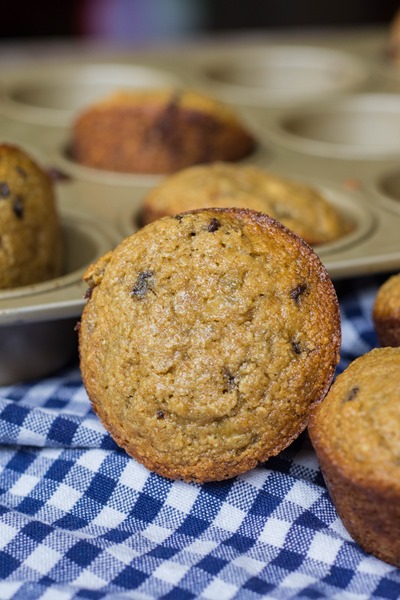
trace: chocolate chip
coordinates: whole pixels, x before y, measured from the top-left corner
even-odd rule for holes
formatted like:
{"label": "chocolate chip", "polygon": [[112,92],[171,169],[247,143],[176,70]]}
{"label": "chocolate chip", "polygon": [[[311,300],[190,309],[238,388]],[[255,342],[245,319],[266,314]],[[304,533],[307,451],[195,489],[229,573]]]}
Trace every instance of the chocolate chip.
{"label": "chocolate chip", "polygon": [[196,232],[193,231],[189,233],[190,237],[192,237],[196,236]]}
{"label": "chocolate chip", "polygon": [[146,144],[152,145],[161,142],[168,144],[168,149],[176,156],[182,156],[183,148],[181,129],[178,125],[181,111],[179,107],[181,93],[178,91],[172,94],[170,99],[165,106],[160,112],[147,134]]}
{"label": "chocolate chip", "polygon": [[350,391],[347,396],[343,401],[344,402],[348,402],[353,400],[357,395],[359,391],[359,387],[358,386],[354,386]]}
{"label": "chocolate chip", "polygon": [[74,331],[78,331],[76,332],[80,331],[81,327],[81,321],[77,321],[74,327]]}
{"label": "chocolate chip", "polygon": [[179,215],[175,215],[174,218],[180,222],[182,221],[183,217],[183,215],[181,214],[177,214]]}
{"label": "chocolate chip", "polygon": [[48,174],[52,180],[53,181],[66,181],[71,180],[71,176],[65,172],[56,167],[50,167],[46,170]]}
{"label": "chocolate chip", "polygon": [[24,215],[24,209],[23,205],[22,200],[18,195],[14,199],[12,207],[14,213],[18,219],[22,219]]}
{"label": "chocolate chip", "polygon": [[89,287],[86,291],[84,295],[84,299],[89,299],[91,297],[93,289],[92,287]]}
{"label": "chocolate chip", "polygon": [[8,198],[10,194],[10,189],[7,183],[5,182],[0,182],[0,198]]}
{"label": "chocolate chip", "polygon": [[164,412],[161,410],[157,410],[156,417],[158,419],[163,419],[164,417]]}
{"label": "chocolate chip", "polygon": [[291,344],[294,352],[297,355],[301,354],[301,352],[302,352],[300,343],[292,340]]}
{"label": "chocolate chip", "polygon": [[220,225],[219,221],[215,218],[213,218],[210,222],[207,229],[208,229],[209,232],[214,232],[218,230],[220,226]]}
{"label": "chocolate chip", "polygon": [[290,295],[293,300],[298,304],[299,300],[300,296],[304,293],[307,288],[307,284],[305,283],[301,283],[303,284],[300,284],[295,288],[291,290]]}
{"label": "chocolate chip", "polygon": [[139,273],[135,284],[132,290],[131,295],[139,298],[143,298],[149,290],[152,290],[152,285],[154,277],[154,271],[144,271]]}
{"label": "chocolate chip", "polygon": [[235,387],[236,383],[234,375],[232,374],[228,368],[225,368],[223,374],[224,384],[223,393],[226,393],[232,391]]}
{"label": "chocolate chip", "polygon": [[21,176],[25,178],[27,176],[26,172],[22,167],[18,166],[17,165],[16,170]]}

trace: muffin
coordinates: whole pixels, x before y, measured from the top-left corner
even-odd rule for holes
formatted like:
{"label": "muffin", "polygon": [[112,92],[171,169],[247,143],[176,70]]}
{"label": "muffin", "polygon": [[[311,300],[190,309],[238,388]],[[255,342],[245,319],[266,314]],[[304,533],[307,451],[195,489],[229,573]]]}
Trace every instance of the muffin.
{"label": "muffin", "polygon": [[320,462],[327,486],[340,517],[352,537],[364,550],[391,564],[400,567],[400,392],[398,383],[400,368],[400,348],[377,348],[357,359],[338,377],[324,400],[315,410],[310,420],[309,429],[310,436]]}
{"label": "muffin", "polygon": [[248,470],[287,447],[307,426],[310,411],[325,395],[331,383],[338,360],[341,334],[338,302],[331,280],[316,254],[303,240],[266,215],[249,210],[231,209],[206,209],[160,219],[139,230],[89,268],[84,276],[90,291],[82,316],[79,335],[82,378],[94,409],[117,443],[149,469],[167,477],[199,482],[226,479]]}
{"label": "muffin", "polygon": [[219,160],[236,161],[249,155],[255,149],[255,140],[231,110],[220,102],[191,90],[183,91],[163,89],[157,90],[120,91],[91,106],[79,115],[73,126],[72,155],[77,162],[95,168],[128,173],[167,174],[194,164]]}
{"label": "muffin", "polygon": [[376,333],[381,346],[400,346],[400,274],[390,276],[379,289],[374,302],[373,311],[373,319]]}
{"label": "muffin", "polygon": [[230,207],[247,208],[266,213],[281,222],[312,245],[322,244],[338,239],[350,230],[349,225],[332,205],[313,187],[285,179],[252,165],[240,165],[218,162],[211,164],[190,167],[170,176],[148,192],[143,201],[142,219],[145,224],[166,215],[172,215],[193,209],[215,207]]}
{"label": "muffin", "polygon": [[400,10],[396,11],[390,24],[387,43],[387,53],[388,59],[392,65],[396,67],[400,66]]}
{"label": "muffin", "polygon": [[28,154],[17,146],[6,144],[0,144],[0,289],[14,288],[50,279],[60,275],[62,271],[62,246],[60,225],[55,203],[53,184],[50,178]]}

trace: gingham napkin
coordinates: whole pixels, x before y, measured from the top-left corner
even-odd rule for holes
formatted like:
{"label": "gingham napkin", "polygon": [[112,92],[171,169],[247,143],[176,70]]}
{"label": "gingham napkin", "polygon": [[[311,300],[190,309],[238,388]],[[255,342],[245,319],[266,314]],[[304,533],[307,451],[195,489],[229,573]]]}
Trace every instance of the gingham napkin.
{"label": "gingham napkin", "polygon": [[[400,599],[400,571],[365,553],[352,541],[338,517],[326,489],[307,435],[303,434],[289,449],[250,472],[229,481],[199,485],[167,480],[149,472],[116,446],[92,412],[81,381],[78,366],[74,366],[56,376],[22,385],[0,388],[0,599],[26,600],[35,599],[175,600],[287,599],[291,598],[359,600],[373,598]],[[371,309],[376,290],[384,277],[339,282],[336,286],[341,300],[343,336],[341,370],[354,358],[377,344],[371,321]]]}

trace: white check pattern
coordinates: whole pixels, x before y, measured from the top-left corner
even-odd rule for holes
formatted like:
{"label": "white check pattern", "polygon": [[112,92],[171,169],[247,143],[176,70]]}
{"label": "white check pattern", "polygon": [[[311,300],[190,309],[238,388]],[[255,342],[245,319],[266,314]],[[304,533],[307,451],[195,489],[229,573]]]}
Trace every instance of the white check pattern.
{"label": "white check pattern", "polygon": [[[77,366],[51,378],[0,389],[0,600],[156,600],[183,600],[197,598],[207,600],[316,599],[365,600],[372,598],[392,600],[400,597],[400,571],[365,553],[353,542],[341,523],[329,497],[307,435],[303,434],[291,447],[255,470],[229,481],[199,485],[167,480],[149,472],[117,447],[91,410]],[[377,287],[385,277],[336,282],[342,309],[343,339],[341,370],[353,359],[377,344],[371,321],[371,310]]]}

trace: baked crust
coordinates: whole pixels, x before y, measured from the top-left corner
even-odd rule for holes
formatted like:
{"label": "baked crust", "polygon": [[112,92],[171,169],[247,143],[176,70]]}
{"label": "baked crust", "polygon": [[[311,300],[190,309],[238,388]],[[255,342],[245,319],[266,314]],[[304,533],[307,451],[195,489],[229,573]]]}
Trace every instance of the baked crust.
{"label": "baked crust", "polygon": [[85,278],[92,291],[83,312],[79,335],[82,377],[95,411],[118,444],[148,468],[166,477],[195,481],[223,480],[248,470],[287,447],[306,428],[311,408],[322,400],[330,386],[339,357],[340,339],[340,313],[333,285],[319,258],[303,240],[266,215],[253,211],[237,209],[211,209],[190,212],[156,221],[138,231],[88,270]]}
{"label": "baked crust", "polygon": [[211,98],[190,90],[180,91],[167,89],[130,92],[119,92],[91,106],[79,115],[73,126],[72,153],[75,160],[84,165],[96,168],[120,172],[150,174],[165,174],[175,172],[190,165],[220,160],[237,161],[252,153],[256,144],[253,136],[228,107]]}
{"label": "baked crust", "polygon": [[391,564],[400,566],[400,396],[398,384],[398,375],[400,367],[400,348],[377,348],[357,359],[338,377],[324,400],[313,412],[308,428],[311,440],[316,451],[327,486],[340,517],[350,534],[364,550]]}
{"label": "baked crust", "polygon": [[316,188],[278,176],[253,165],[217,162],[210,164],[190,167],[170,176],[149,191],[144,198],[142,209],[142,222],[148,223],[161,217],[199,208],[222,207],[227,208],[234,207],[251,209],[265,213],[281,222],[300,236],[309,244],[314,246],[334,241],[351,231],[351,225],[319,192]]}
{"label": "baked crust", "polygon": [[21,148],[8,144],[0,144],[0,289],[14,288],[51,279],[61,274],[63,265],[63,254],[61,230],[57,212],[52,181],[47,173]]}

